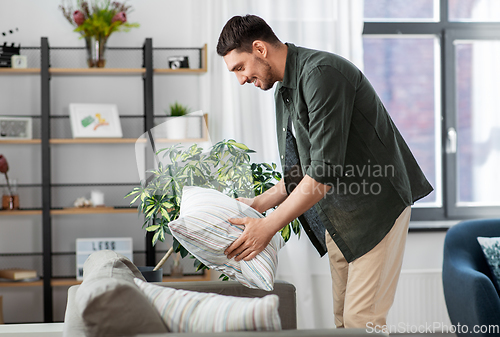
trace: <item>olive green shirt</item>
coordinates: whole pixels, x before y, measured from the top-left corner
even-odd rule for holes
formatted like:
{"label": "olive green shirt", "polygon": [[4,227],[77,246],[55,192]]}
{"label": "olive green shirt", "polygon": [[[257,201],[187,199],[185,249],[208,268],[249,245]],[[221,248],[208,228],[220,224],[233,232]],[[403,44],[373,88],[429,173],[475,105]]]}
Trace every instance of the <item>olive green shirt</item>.
{"label": "olive green shirt", "polygon": [[307,234],[321,256],[326,253],[325,238],[326,228],[349,263],[368,252],[379,243],[390,230],[397,218],[405,208],[431,192],[432,188],[372,86],[360,70],[347,60],[335,54],[302,48],[287,43],[288,51],[283,81],[278,83],[275,94],[278,145],[287,188],[289,194],[305,174],[321,183],[333,186],[325,197],[299,218]]}

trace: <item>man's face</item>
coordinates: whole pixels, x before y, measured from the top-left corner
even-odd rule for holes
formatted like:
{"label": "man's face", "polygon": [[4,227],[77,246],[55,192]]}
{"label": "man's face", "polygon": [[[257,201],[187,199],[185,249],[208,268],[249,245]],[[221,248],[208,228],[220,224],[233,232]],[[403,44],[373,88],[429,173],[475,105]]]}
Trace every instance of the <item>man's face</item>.
{"label": "man's face", "polygon": [[233,50],[223,57],[230,72],[234,72],[240,84],[242,85],[246,83],[252,83],[263,90],[267,90],[271,89],[277,80],[270,65],[267,60],[254,51],[253,53],[244,52],[240,52]]}

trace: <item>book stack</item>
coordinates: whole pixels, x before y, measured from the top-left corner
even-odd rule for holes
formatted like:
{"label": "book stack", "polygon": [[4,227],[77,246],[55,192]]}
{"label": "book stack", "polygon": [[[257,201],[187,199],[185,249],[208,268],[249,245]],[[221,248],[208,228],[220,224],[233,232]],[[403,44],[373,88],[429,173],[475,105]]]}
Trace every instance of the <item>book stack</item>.
{"label": "book stack", "polygon": [[17,281],[17,280],[36,279],[37,277],[37,273],[35,270],[27,269],[14,268],[10,268],[8,269],[0,269],[0,278]]}

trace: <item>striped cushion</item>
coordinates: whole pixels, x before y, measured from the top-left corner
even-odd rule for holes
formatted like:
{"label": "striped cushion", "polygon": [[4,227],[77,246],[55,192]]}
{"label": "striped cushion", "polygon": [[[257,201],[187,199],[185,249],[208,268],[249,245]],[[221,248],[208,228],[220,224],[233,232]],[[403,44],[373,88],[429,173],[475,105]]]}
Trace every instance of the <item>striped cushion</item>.
{"label": "striped cushion", "polygon": [[279,298],[276,294],[268,295],[262,298],[247,298],[227,296],[211,293],[205,293],[169,288],[148,283],[136,278],[135,282],[153,305],[157,309],[170,332],[217,332],[247,330],[281,330],[281,323],[278,311]]}
{"label": "striped cushion", "polygon": [[228,219],[246,217],[260,218],[263,216],[252,208],[213,189],[190,186],[183,189],[180,216],[177,220],[169,223],[169,227],[174,237],[193,255],[208,267],[219,271],[248,287],[261,289],[269,291],[273,290],[274,284],[274,278],[278,261],[278,251],[285,244],[279,232],[274,236],[267,247],[263,251],[250,261],[237,261],[227,258],[224,251],[231,243],[239,237],[244,230],[244,226],[239,226],[229,223]]}

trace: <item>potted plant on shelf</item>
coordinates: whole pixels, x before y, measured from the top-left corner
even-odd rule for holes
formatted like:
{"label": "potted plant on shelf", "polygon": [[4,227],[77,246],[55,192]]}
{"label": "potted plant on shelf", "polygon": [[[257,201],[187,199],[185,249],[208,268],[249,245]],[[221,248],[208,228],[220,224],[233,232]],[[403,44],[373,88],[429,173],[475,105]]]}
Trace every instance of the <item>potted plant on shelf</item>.
{"label": "potted plant on shelf", "polygon": [[[276,170],[276,164],[260,163],[250,163],[249,153],[255,152],[245,145],[232,140],[218,142],[214,145],[206,153],[197,143],[184,150],[179,144],[157,151],[157,154],[162,154],[167,163],[159,162],[157,169],[151,171],[151,175],[146,186],[136,187],[124,197],[132,197],[131,205],[138,201],[138,207],[139,213],[144,215],[143,228],[149,232],[154,232],[152,244],[165,240],[166,235],[172,235],[167,224],[179,217],[180,210],[182,187],[187,186],[197,186],[215,189],[232,197],[253,197],[263,193],[276,184],[281,178],[281,173]],[[190,254],[174,237],[173,245],[157,267],[163,263],[174,252],[179,252],[182,258],[189,256],[195,260],[194,265],[197,271],[208,268]],[[300,225],[297,219],[281,229],[281,234],[284,240],[288,241],[292,232],[300,235]],[[223,274],[221,278],[228,279]]]}
{"label": "potted plant on shelf", "polygon": [[[183,117],[189,113],[189,108],[177,102],[170,105],[170,117],[166,124],[166,131],[168,139],[185,139],[187,134],[187,123],[188,119]],[[164,111],[167,112],[167,110]]]}
{"label": "potted plant on shelf", "polygon": [[74,31],[81,34],[81,38],[85,38],[86,46],[88,67],[104,67],[106,62],[104,54],[108,38],[112,33],[122,31],[128,31],[132,28],[139,27],[139,23],[129,23],[126,15],[132,11],[132,7],[118,1],[102,0],[96,0],[91,3],[89,1],[77,0],[75,10],[72,5],[66,6],[63,4],[59,6],[62,11],[65,18],[75,27]]}

